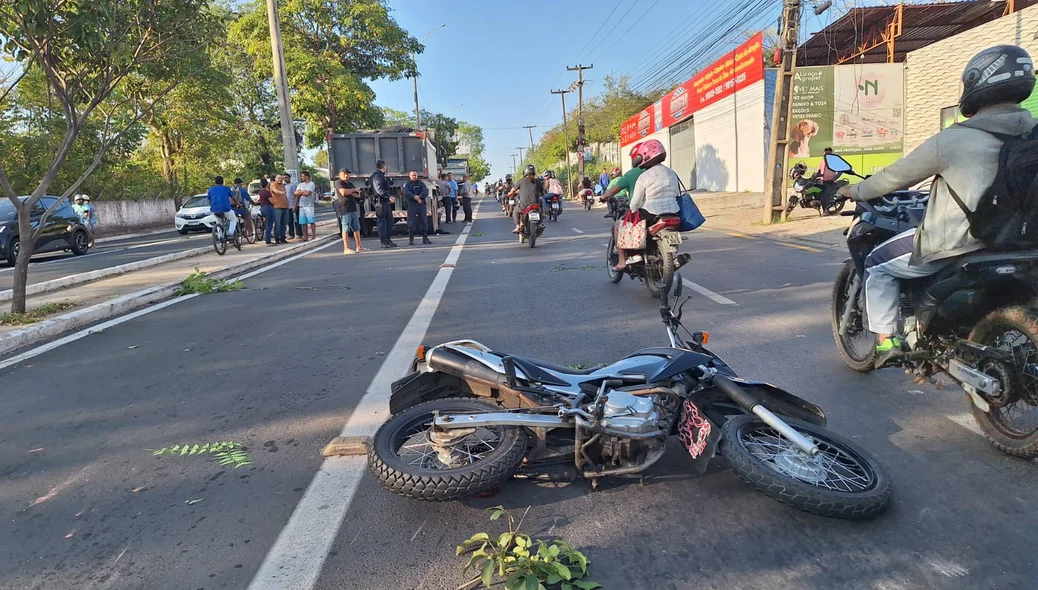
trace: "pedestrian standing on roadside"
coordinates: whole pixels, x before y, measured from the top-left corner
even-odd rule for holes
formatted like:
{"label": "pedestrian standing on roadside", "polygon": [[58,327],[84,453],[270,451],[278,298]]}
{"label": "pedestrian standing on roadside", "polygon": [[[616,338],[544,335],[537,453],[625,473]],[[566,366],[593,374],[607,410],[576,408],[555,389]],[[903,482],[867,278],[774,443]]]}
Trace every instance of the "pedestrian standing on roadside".
{"label": "pedestrian standing on roadside", "polygon": [[458,207],[458,193],[459,189],[458,184],[451,173],[447,173],[447,182],[450,188],[450,208],[448,212],[450,222],[452,223],[456,222],[456,219]]}
{"label": "pedestrian standing on roadside", "polygon": [[294,193],[298,185],[292,181],[291,173],[284,173],[284,182],[288,204],[286,223],[287,237],[293,240],[298,237],[301,238],[301,231],[298,231],[298,206],[297,197]]}
{"label": "pedestrian standing on roadside", "polygon": [[471,202],[474,189],[472,183],[470,183],[468,175],[463,175],[462,182],[459,186],[459,189],[461,193],[461,202],[464,215],[463,223],[472,223],[472,207]]}
{"label": "pedestrian standing on roadside", "polygon": [[295,192],[297,200],[297,218],[299,226],[298,234],[304,242],[312,239],[316,239],[316,223],[315,214],[316,188],[308,172],[301,172],[300,177],[301,181],[297,186]]}
{"label": "pedestrian standing on roadside", "polygon": [[392,205],[396,200],[393,194],[393,187],[386,174],[386,164],[384,160],[377,160],[376,165],[376,170],[370,178],[370,184],[376,200],[376,212],[378,232],[383,248],[395,248],[399,246],[391,241],[391,234],[394,221]]}
{"label": "pedestrian standing on roadside", "polygon": [[445,213],[444,223],[450,223],[450,212],[452,208],[450,197],[450,186],[447,180],[447,175],[441,172],[437,184],[440,201]]}
{"label": "pedestrian standing on roadside", "polygon": [[603,195],[608,188],[611,179],[611,175],[610,175],[606,166],[603,166],[602,171],[598,179],[598,183],[601,188]]}
{"label": "pedestrian standing on roadside", "polygon": [[[339,179],[336,183],[336,198],[335,202],[336,214],[340,216],[340,220],[344,251],[344,255],[367,250],[361,246],[360,203],[361,193],[349,179],[350,173],[348,169],[342,167],[339,171]],[[351,232],[357,247],[352,251],[349,247],[348,237]]]}
{"label": "pedestrian standing on roadside", "polygon": [[275,175],[274,181],[270,183],[269,188],[271,195],[270,199],[274,208],[275,228],[275,243],[282,244],[287,243],[286,236],[286,225],[289,214],[289,202],[286,193],[285,180],[286,174]]}
{"label": "pedestrian standing on roadside", "polygon": [[429,192],[424,182],[418,179],[418,173],[412,170],[409,174],[409,182],[403,186],[403,195],[407,206],[409,233],[409,245],[414,245],[414,238],[417,233],[421,235],[423,244],[432,244],[427,235],[427,204]]}
{"label": "pedestrian standing on roadside", "polygon": [[265,242],[269,247],[274,245],[273,239],[277,236],[275,232],[276,224],[276,215],[275,210],[271,201],[271,192],[269,189],[269,183],[267,178],[260,179],[259,203],[265,224]]}

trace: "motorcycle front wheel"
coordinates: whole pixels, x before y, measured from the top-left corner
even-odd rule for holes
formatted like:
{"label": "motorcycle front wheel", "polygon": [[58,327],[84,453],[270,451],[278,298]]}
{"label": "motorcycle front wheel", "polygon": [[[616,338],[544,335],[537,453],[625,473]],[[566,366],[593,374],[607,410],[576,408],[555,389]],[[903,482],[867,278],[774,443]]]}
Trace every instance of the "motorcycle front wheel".
{"label": "motorcycle front wheel", "polygon": [[479,427],[472,433],[448,445],[434,445],[430,438],[434,413],[477,413],[499,411],[500,407],[495,404],[471,398],[445,398],[415,405],[390,418],[376,433],[368,454],[370,472],[386,489],[409,498],[434,501],[454,500],[492,490],[510,478],[520,466],[527,449],[527,435],[525,429],[509,426]]}
{"label": "motorcycle front wheel", "polygon": [[[863,312],[859,303],[863,300],[860,294],[862,287],[860,277],[855,288],[851,293],[851,280],[857,276],[856,267],[851,263],[846,263],[841,269],[834,283],[831,302],[831,323],[833,336],[838,350],[845,363],[855,371],[866,372],[874,370],[875,354],[875,335],[863,325]],[[841,327],[847,305],[857,305],[859,309],[850,311],[850,321],[841,334]]]}
{"label": "motorcycle front wheel", "polygon": [[803,511],[826,517],[859,520],[872,518],[879,515],[888,507],[892,494],[890,479],[875,460],[855,444],[818,426],[786,417],[784,421],[819,447],[819,453],[812,458],[756,416],[744,415],[729,419],[722,428],[721,453],[728,466],[742,479],[760,492],[778,501]]}
{"label": "motorcycle front wheel", "polygon": [[971,400],[972,413],[985,435],[994,446],[1006,454],[1023,458],[1038,457],[1038,380],[1026,373],[1024,368],[1038,362],[1038,311],[1020,306],[997,309],[985,317],[971,331],[969,340],[1009,352],[1015,361],[1008,366],[1004,363],[988,363],[980,365],[979,369],[999,380],[1002,392],[997,399],[987,399],[991,410],[985,413]]}

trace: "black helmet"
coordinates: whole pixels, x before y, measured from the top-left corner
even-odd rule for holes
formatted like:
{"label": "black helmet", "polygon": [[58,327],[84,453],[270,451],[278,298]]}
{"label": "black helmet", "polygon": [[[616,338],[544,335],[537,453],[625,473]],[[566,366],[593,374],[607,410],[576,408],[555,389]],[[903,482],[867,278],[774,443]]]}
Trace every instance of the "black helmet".
{"label": "black helmet", "polygon": [[527,164],[524,171],[524,176],[527,176],[536,175],[536,170],[534,165],[531,164]]}
{"label": "black helmet", "polygon": [[1005,103],[1020,103],[1029,97],[1035,86],[1035,77],[1031,58],[1027,51],[1016,45],[999,45],[981,51],[969,61],[962,75],[963,90],[959,107],[962,114],[967,117],[971,117],[984,107]]}
{"label": "black helmet", "polygon": [[807,171],[807,165],[803,162],[799,162],[791,168],[789,174],[789,178],[795,180],[805,175]]}
{"label": "black helmet", "polygon": [[506,181],[510,182],[514,179],[513,178],[512,174],[507,174],[505,178]]}
{"label": "black helmet", "polygon": [[544,175],[546,179],[550,179],[555,178],[555,174],[552,170],[548,170],[544,172]]}

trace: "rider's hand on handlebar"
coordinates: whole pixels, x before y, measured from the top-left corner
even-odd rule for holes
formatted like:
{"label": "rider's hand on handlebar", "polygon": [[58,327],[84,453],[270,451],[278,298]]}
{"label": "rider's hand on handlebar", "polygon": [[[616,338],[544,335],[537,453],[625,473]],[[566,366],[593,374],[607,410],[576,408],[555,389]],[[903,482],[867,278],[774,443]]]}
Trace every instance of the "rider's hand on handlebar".
{"label": "rider's hand on handlebar", "polygon": [[837,191],[837,196],[848,199],[853,199],[853,188],[851,184],[847,184],[840,187]]}

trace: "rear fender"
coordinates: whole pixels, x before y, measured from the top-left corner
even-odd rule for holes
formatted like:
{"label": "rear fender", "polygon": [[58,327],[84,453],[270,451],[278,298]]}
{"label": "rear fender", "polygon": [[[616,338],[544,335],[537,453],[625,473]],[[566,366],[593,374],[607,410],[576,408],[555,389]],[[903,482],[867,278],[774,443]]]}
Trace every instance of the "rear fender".
{"label": "rear fender", "polygon": [[476,395],[466,382],[459,378],[445,373],[437,372],[414,371],[391,384],[390,410],[391,414],[395,415],[412,406],[428,401],[450,397],[476,397]]}

